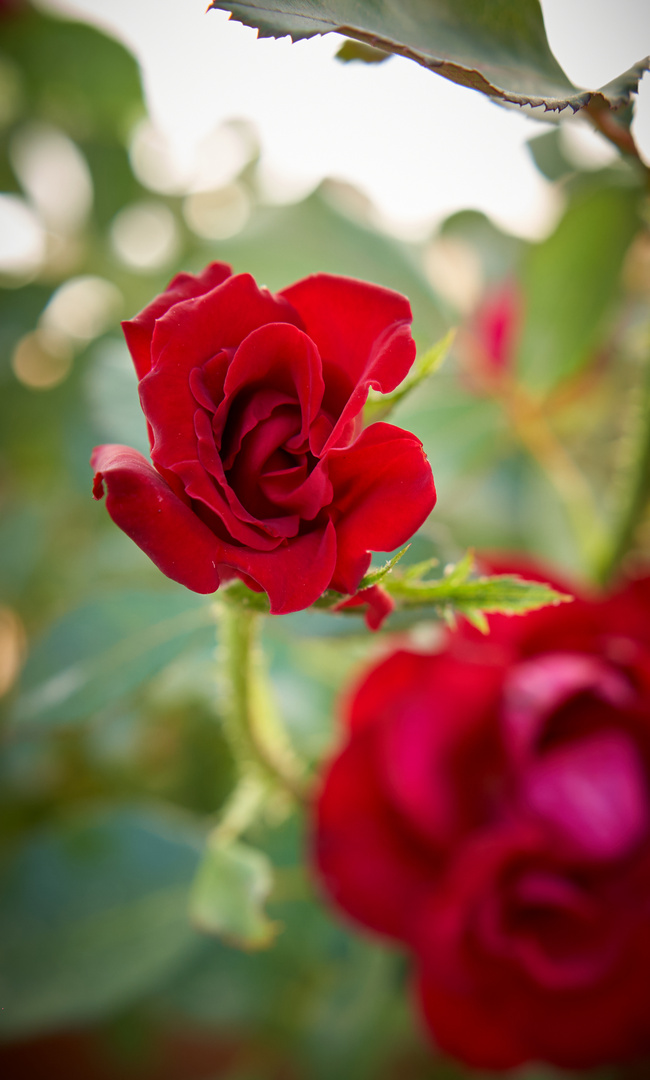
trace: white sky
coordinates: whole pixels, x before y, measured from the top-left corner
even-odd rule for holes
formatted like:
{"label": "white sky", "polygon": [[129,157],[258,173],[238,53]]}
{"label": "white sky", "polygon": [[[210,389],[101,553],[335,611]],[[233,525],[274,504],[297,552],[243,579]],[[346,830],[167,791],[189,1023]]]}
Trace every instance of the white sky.
{"label": "white sky", "polygon": [[[395,58],[382,65],[341,64],[332,60],[340,41],[333,34],[292,45],[288,40],[257,40],[255,32],[229,20],[223,11],[205,11],[207,0],[38,0],[41,8],[65,12],[101,26],[129,45],[141,64],[149,109],[156,124],[171,141],[180,161],[190,161],[200,142],[224,120],[243,117],[253,122],[260,138],[263,171],[271,191],[273,179],[284,182],[287,192],[307,191],[326,175],[353,182],[372,199],[385,219],[404,233],[465,207],[482,209],[508,230],[532,237],[544,235],[552,225],[559,210],[557,193],[538,174],[524,145],[527,139],[545,129],[538,121],[497,107],[478,93],[456,86],[409,61]],[[613,21],[611,0],[542,0],[549,40],[566,72],[577,84],[595,88],[610,80],[650,52],[650,3],[646,0],[617,0]],[[639,100],[636,136],[650,158],[650,75],[645,77]]]}

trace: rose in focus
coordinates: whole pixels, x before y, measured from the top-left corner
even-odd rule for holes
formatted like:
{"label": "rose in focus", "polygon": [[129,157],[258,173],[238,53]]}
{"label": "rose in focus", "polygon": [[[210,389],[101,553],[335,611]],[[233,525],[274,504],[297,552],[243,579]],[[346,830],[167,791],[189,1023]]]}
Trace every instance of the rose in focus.
{"label": "rose in focus", "polygon": [[345,744],[326,772],[317,810],[315,845],[319,876],[336,904],[364,926],[405,944],[415,956],[420,1003],[435,1041],[443,1050],[478,1068],[507,1068],[533,1059],[573,1068],[640,1057],[650,1052],[650,578],[644,578],[601,600],[583,598],[519,618],[493,617],[487,639],[466,625],[448,634],[444,649],[435,655],[398,650],[365,675],[348,704]]}
{"label": "rose in focus", "polygon": [[100,446],[93,453],[96,498],[106,495],[109,514],[167,576],[199,593],[210,593],[235,575],[256,591],[267,591],[273,614],[306,608],[328,588],[353,595],[370,563],[370,551],[389,551],[404,543],[423,522],[435,504],[434,478],[417,437],[385,422],[362,428],[361,413],[370,387],[388,393],[404,379],[414,359],[410,304],[400,294],[368,283],[324,274],[311,276],[273,295],[246,274],[232,275],[230,267],[213,262],[199,277],[181,273],[140,315],[122,325],[139,380],[140,399],[149,429],[152,465],[134,449],[117,445]]}

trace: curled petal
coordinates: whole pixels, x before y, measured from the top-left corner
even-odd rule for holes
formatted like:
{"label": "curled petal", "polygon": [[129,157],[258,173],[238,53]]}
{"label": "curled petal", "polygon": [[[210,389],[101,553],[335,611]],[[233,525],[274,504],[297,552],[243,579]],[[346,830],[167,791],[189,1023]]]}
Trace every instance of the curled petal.
{"label": "curled petal", "polygon": [[190,383],[191,370],[208,363],[216,354],[238,346],[254,330],[268,323],[283,321],[295,324],[299,318],[288,302],[274,297],[266,290],[259,289],[250,274],[230,277],[218,287],[199,297],[179,302],[156,322],[152,342],[152,368],[140,383],[140,396],[143,409],[154,434],[152,459],[157,466],[171,468],[177,463],[196,458],[196,440],[193,421],[196,402]]}
{"label": "curled petal", "polygon": [[385,620],[394,609],[395,605],[393,600],[389,593],[379,585],[374,585],[360,591],[353,596],[346,599],[335,605],[331,610],[336,611],[367,605],[367,609],[364,616],[366,624],[371,631],[378,631]]}
{"label": "curled petal", "polygon": [[182,273],[175,276],[161,295],[157,297],[133,319],[122,322],[122,326],[139,381],[150,370],[152,361],[151,354],[151,343],[156,320],[160,318],[176,303],[201,295],[214,289],[231,275],[231,267],[223,263],[213,262],[198,276]]}
{"label": "curled petal", "polygon": [[213,533],[171,489],[140,453],[128,447],[119,445],[106,445],[95,448],[90,463],[96,471],[93,491],[96,498],[101,498],[105,484],[107,509],[114,522],[143,550],[165,575],[196,592],[206,594],[216,591],[220,581],[217,565],[220,560],[221,546]]}
{"label": "curled petal", "polygon": [[339,907],[363,925],[387,936],[408,939],[416,902],[431,875],[436,853],[418,845],[386,802],[374,769],[375,731],[368,728],[352,740],[332,763],[326,775],[316,810],[315,859],[321,880]]}
{"label": "curled petal", "polygon": [[320,358],[313,342],[297,327],[288,323],[272,322],[250,332],[237,350],[229,367],[224,381],[224,400],[215,416],[214,424],[215,436],[220,441],[230,404],[235,395],[251,386],[262,387],[266,391],[272,388],[282,395],[289,395],[300,404],[302,424],[301,439],[306,441],[311,423],[316,416],[323,397],[323,384]]}
{"label": "curled petal", "polygon": [[369,564],[371,551],[391,551],[407,541],[425,520],[435,505],[436,495],[432,473],[420,441],[412,434],[388,424],[376,423],[365,429],[351,447],[331,450],[327,455],[330,479],[334,490],[332,516],[336,526],[338,557],[331,587],[347,593],[354,593]]}
{"label": "curled petal", "polygon": [[410,305],[405,297],[389,289],[349,278],[325,274],[316,274],[299,281],[278,294],[289,300],[302,318],[306,332],[315,343],[322,358],[326,385],[324,405],[338,420],[327,444],[334,446],[348,424],[362,410],[370,387],[385,393],[395,389],[405,378],[415,358],[415,346],[410,331],[412,316]]}

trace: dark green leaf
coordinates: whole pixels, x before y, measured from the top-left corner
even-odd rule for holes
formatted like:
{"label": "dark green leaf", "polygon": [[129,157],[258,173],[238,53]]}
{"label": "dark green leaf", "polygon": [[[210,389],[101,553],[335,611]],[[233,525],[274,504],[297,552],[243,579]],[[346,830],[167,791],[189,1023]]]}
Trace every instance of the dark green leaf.
{"label": "dark green leaf", "polygon": [[16,1036],[94,1020],[121,1008],[155,986],[190,956],[197,943],[187,917],[187,897],[198,861],[200,837],[174,819],[128,810],[86,814],[39,831],[6,860],[0,875],[1,1033]]}
{"label": "dark green leaf", "polygon": [[25,90],[29,93],[28,105],[32,113],[83,136],[93,129],[123,138],[138,115],[144,111],[138,65],[133,56],[119,43],[90,26],[49,17],[26,5],[15,16],[2,19],[2,51],[16,63],[23,73]]}
{"label": "dark green leaf", "polygon": [[[569,108],[573,113],[587,105],[593,94],[579,90],[569,81],[549,49],[539,0],[464,0],[460,3],[449,0],[378,0],[324,0],[316,3],[308,0],[214,0],[212,7],[225,9],[241,22],[258,29],[262,36],[291,36],[294,40],[334,31],[378,49],[405,56],[459,84],[473,88],[503,102],[544,108],[558,112]],[[628,101],[648,63],[644,61],[599,91],[612,107]]]}
{"label": "dark green leaf", "polygon": [[520,377],[534,390],[547,391],[560,379],[574,374],[585,362],[598,343],[604,320],[610,311],[625,254],[639,225],[636,189],[622,187],[596,190],[578,198],[569,207],[556,230],[546,241],[531,248],[524,267],[522,281],[525,291],[525,322],[518,357]]}

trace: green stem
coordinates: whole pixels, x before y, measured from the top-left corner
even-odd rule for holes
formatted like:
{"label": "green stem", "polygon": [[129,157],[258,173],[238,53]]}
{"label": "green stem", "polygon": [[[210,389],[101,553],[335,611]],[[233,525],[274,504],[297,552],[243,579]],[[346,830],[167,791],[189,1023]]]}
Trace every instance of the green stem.
{"label": "green stem", "polygon": [[[220,636],[219,653],[225,732],[240,772],[241,783],[249,777],[257,786],[280,787],[302,804],[309,795],[303,778],[303,768],[290,747],[286,734],[272,711],[271,690],[265,682],[257,636],[259,616],[255,611],[245,609],[229,599],[227,594],[217,607]],[[249,806],[250,800],[242,796],[243,805]],[[234,799],[233,813],[238,816]]]}
{"label": "green stem", "polygon": [[633,544],[637,528],[643,517],[650,498],[650,356],[646,361],[643,383],[640,388],[629,443],[629,459],[626,472],[628,479],[617,524],[609,550],[599,569],[599,579],[602,584],[607,583],[616,573],[623,559]]}

